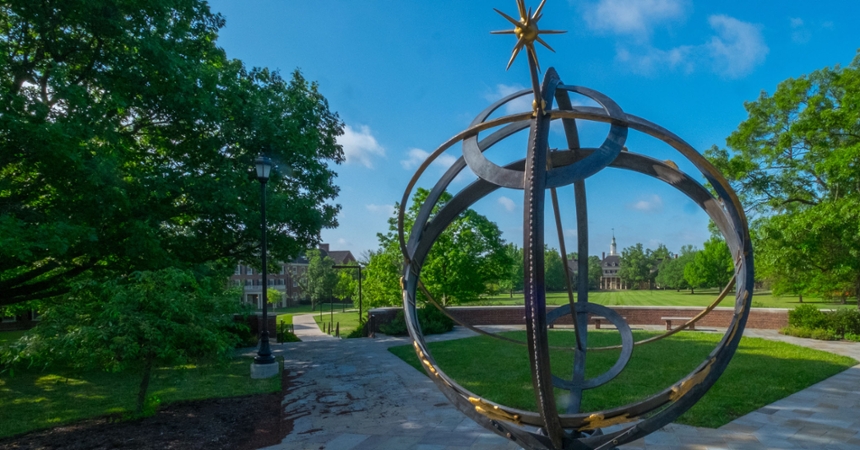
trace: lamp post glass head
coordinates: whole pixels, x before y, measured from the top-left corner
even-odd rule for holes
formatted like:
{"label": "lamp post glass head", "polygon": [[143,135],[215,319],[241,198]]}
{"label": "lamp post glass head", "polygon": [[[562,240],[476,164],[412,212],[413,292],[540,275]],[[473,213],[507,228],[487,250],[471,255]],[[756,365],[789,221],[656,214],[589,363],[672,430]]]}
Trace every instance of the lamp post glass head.
{"label": "lamp post glass head", "polygon": [[257,157],[255,161],[255,165],[257,177],[260,182],[266,182],[269,178],[271,169],[273,164],[271,159],[263,155]]}

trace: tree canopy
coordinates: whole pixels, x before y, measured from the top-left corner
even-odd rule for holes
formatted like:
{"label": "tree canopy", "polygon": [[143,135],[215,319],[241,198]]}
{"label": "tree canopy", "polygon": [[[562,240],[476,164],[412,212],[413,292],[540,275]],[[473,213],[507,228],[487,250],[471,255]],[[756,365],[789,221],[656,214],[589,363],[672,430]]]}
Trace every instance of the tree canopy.
{"label": "tree canopy", "polygon": [[334,262],[331,257],[322,255],[321,251],[317,249],[312,249],[307,251],[306,255],[309,262],[307,271],[305,277],[304,293],[310,297],[315,308],[318,303],[325,299],[332,299],[338,284],[338,272],[333,268]]}
{"label": "tree canopy", "polygon": [[691,288],[684,277],[685,267],[692,261],[695,256],[696,251],[694,247],[690,245],[686,245],[681,248],[680,255],[676,258],[665,258],[659,266],[657,275],[654,281],[662,288],[675,289],[677,290]]}
{"label": "tree canopy", "polygon": [[[497,225],[493,222],[471,209],[467,209],[451,223],[435,242],[422,267],[421,278],[424,284],[437,301],[447,304],[472,300],[489,291],[491,284],[497,284],[509,275],[513,262]],[[378,233],[380,248],[376,251],[371,252],[366,271],[364,294],[369,306],[398,304],[401,300],[399,282],[402,266],[402,259],[396,234],[397,220],[395,213],[389,220],[389,233]],[[430,192],[420,187],[415,193],[405,218],[406,230],[410,229],[421,205]],[[453,197],[444,192],[434,212],[441,208]]]}
{"label": "tree canopy", "polygon": [[860,163],[860,54],[846,67],[825,68],[780,83],[772,95],[762,92],[758,99],[744,104],[749,116],[727,140],[728,149],[713,148],[706,154],[726,175],[740,194],[753,215],[756,238],[756,267],[759,276],[771,279],[778,290],[824,292],[853,288],[860,291],[860,173],[857,168]]}
{"label": "tree canopy", "polygon": [[204,263],[222,259],[226,267],[239,260],[258,261],[260,236],[259,185],[249,174],[256,154],[267,153],[278,165],[293,168],[290,178],[275,170],[268,184],[268,234],[273,260],[290,260],[317,240],[321,228],[335,226],[338,207],[330,202],[338,193],[331,165],[343,161],[343,151],[335,142],[343,125],[314,84],[295,71],[288,80],[265,68],[247,69],[241,61],[229,59],[215,41],[225,21],[201,0],[142,1],[14,0],[0,6],[0,306],[55,296],[68,291],[71,281],[83,273],[108,276],[169,267],[201,268]]}
{"label": "tree canopy", "polygon": [[727,244],[721,238],[713,237],[704,243],[704,249],[694,253],[692,259],[684,267],[684,279],[691,288],[708,287],[723,287],[728,283],[734,272],[733,260]]}
{"label": "tree canopy", "polygon": [[653,271],[656,262],[653,253],[650,249],[645,250],[641,242],[622,250],[620,265],[618,272],[618,276],[633,289],[637,289],[641,283],[650,283],[657,274]]}

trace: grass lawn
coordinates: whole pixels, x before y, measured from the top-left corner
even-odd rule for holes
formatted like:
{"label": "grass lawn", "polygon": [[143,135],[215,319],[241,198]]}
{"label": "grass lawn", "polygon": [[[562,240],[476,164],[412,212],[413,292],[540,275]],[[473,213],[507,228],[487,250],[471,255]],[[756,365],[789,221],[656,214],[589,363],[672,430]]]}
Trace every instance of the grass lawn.
{"label": "grass lawn", "polygon": [[[605,305],[646,306],[697,306],[704,307],[713,302],[720,291],[716,289],[695,290],[695,294],[690,294],[689,290],[677,292],[673,290],[641,290],[597,291],[589,292],[589,301]],[[759,291],[753,294],[752,307],[769,308],[787,308],[792,309],[800,304],[797,296],[774,296],[768,291]],[[462,306],[477,305],[523,305],[523,294],[514,294],[512,299],[509,293],[497,296],[487,297],[473,303],[467,303]],[[820,298],[804,297],[803,303],[826,309],[847,307],[857,308],[857,300],[848,300],[847,304],[843,305],[838,302],[826,301]],[[568,297],[566,292],[548,292],[547,297],[547,304],[559,305],[568,303]],[[720,306],[731,306],[733,299],[733,295],[729,295]]]}
{"label": "grass lawn", "polygon": [[332,315],[330,312],[323,311],[322,316],[319,314],[314,314],[314,318],[321,330],[326,331],[329,322],[333,322],[332,329],[332,333],[333,335],[337,324],[339,323],[340,329],[340,334],[342,337],[359,327],[359,318],[357,310],[348,310],[345,312],[339,312],[335,311]]}
{"label": "grass lawn", "polygon": [[[140,376],[135,373],[82,372],[69,370],[47,370],[43,371],[16,371],[11,378],[8,372],[0,374],[0,438],[83,419],[114,413],[134,412]],[[154,370],[148,395],[158,397],[162,405],[182,400],[186,400],[236,396],[280,391],[280,377],[252,381],[249,375],[250,358],[237,358],[223,365],[203,364],[161,368]]]}
{"label": "grass lawn", "polygon": [[[690,425],[717,428],[743,415],[807,387],[857,364],[853,359],[793,345],[756,338],[743,338],[738,350],[726,371],[701,401],[676,421]],[[486,337],[476,337],[428,344],[433,356],[445,372],[474,393],[507,406],[534,411],[535,406],[526,347]],[[610,383],[584,393],[582,411],[593,411],[621,406],[655,394],[677,382],[704,360],[723,335],[715,333],[683,332],[662,340],[636,348],[626,369]],[[619,351],[589,353],[586,373],[589,378],[604,372],[616,362]],[[551,359],[553,373],[563,378],[569,378],[572,370],[573,351],[553,351]],[[621,342],[617,331],[589,331],[589,346],[615,345]],[[391,352],[423,372],[411,346],[391,347]],[[550,345],[561,346],[574,344],[573,334],[569,331],[555,330],[550,332]],[[636,341],[658,334],[653,332],[633,331]],[[525,331],[505,333],[511,337],[525,341]],[[556,390],[561,411],[565,391]]]}

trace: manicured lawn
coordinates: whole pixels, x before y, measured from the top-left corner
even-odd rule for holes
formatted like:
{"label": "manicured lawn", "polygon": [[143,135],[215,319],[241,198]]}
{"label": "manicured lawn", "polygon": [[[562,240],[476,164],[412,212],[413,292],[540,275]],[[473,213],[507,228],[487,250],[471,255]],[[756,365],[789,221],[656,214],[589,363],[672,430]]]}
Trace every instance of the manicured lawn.
{"label": "manicured lawn", "polygon": [[334,312],[333,314],[323,311],[322,317],[321,315],[315,313],[314,318],[322,331],[326,333],[329,321],[333,323],[331,327],[333,335],[337,324],[339,323],[340,330],[340,334],[342,337],[359,327],[359,318],[357,310],[348,310],[345,312]]}
{"label": "manicured lawn", "polygon": [[[744,337],[736,354],[725,373],[700,402],[678,419],[679,423],[715,428],[858,364],[854,359],[783,343]],[[486,337],[476,337],[428,344],[433,355],[445,372],[474,393],[504,405],[535,411],[535,406],[526,347]],[[714,333],[684,332],[663,340],[636,348],[626,369],[615,379],[601,387],[586,391],[583,397],[583,411],[593,411],[620,406],[637,401],[661,391],[678,381],[704,360],[723,335]],[[588,353],[587,377],[592,377],[604,372],[616,362],[619,351]],[[554,350],[551,359],[554,374],[568,379],[572,369],[573,352]],[[589,331],[589,347],[620,344],[619,334],[613,331]],[[392,347],[390,351],[423,372],[411,346]],[[573,334],[569,331],[555,330],[550,332],[550,345],[560,346],[573,345]],[[658,334],[653,332],[633,331],[636,341]],[[525,332],[510,332],[508,336],[525,341]],[[563,403],[562,390],[556,390],[560,407]]]}
{"label": "manicured lawn", "polygon": [[[11,378],[8,372],[0,374],[0,438],[87,418],[113,413],[126,413],[134,410],[140,378],[136,373],[83,372],[68,370],[48,370],[44,371],[16,371]],[[252,381],[249,375],[250,358],[238,358],[222,365],[204,364],[162,368],[155,370],[148,394],[159,398],[162,405],[182,400],[186,400],[236,396],[280,391],[280,377]]]}
{"label": "manicured lawn", "polygon": [[[589,293],[589,301],[605,305],[646,306],[699,306],[704,307],[712,303],[720,292],[716,288],[705,290],[696,290],[694,294],[690,294],[689,290],[679,292],[672,290],[634,290],[612,291],[594,291]],[[800,304],[796,296],[774,296],[768,291],[760,291],[753,294],[752,307],[769,308],[787,308],[792,309]],[[477,302],[465,304],[462,306],[485,304],[512,305],[523,305],[523,294],[514,294],[513,298],[508,294],[495,296],[483,298]],[[826,309],[847,307],[856,308],[858,303],[854,299],[848,300],[846,305],[817,298],[804,297],[804,304],[810,304],[817,307]],[[547,296],[547,304],[564,304],[568,302],[567,292],[549,292]],[[731,306],[733,299],[733,293],[721,302],[721,306]]]}

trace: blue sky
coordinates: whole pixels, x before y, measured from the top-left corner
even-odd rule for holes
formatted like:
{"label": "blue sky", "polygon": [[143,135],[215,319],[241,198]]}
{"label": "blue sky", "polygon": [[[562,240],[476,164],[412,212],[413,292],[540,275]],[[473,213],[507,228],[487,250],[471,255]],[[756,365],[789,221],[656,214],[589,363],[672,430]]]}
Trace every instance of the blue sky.
{"label": "blue sky", "polygon": [[[356,256],[377,246],[376,232],[387,231],[387,220],[420,161],[447,139],[467,127],[472,118],[493,101],[530,83],[524,55],[505,71],[515,37],[490,35],[489,31],[513,28],[492,8],[517,16],[515,0],[358,1],[342,0],[286,1],[264,0],[210,1],[212,9],[223,14],[228,22],[218,41],[230,57],[241,59],[248,65],[279,69],[286,75],[298,67],[308,79],[317,81],[330,106],[346,124],[346,134],[340,138],[347,161],[336,168],[341,193],[336,202],[342,206],[337,229],[323,230],[321,238],[335,249],[350,249]],[[615,100],[625,112],[640,116],[669,129],[701,151],[713,145],[724,146],[726,137],[747,117],[743,103],[756,99],[761,91],[773,92],[779,82],[827,66],[850,64],[860,43],[858,2],[697,2],[677,0],[547,0],[540,28],[569,30],[564,34],[545,38],[557,53],[538,47],[541,67],[555,67],[566,84],[582,85],[599,91]],[[661,242],[674,252],[687,243],[700,247],[708,237],[707,216],[683,196],[662,183],[637,174],[607,169],[587,180],[591,255],[607,251],[613,227],[620,249],[640,242],[653,249]],[[522,244],[522,191],[500,189],[479,202],[473,208],[498,223],[506,241]],[[631,130],[627,145],[631,151],[674,161],[687,173],[696,174],[695,169],[662,143]],[[489,159],[500,165],[523,157],[526,146],[525,133],[486,153]],[[576,233],[571,186],[559,190],[568,251],[574,251]],[[431,187],[443,172],[442,166],[459,156],[460,146],[454,146],[421,179],[419,186]],[[608,126],[581,123],[582,146],[596,146],[602,141]],[[469,172],[451,186],[458,191],[475,177]],[[547,244],[557,246],[555,227],[546,229]],[[551,145],[563,148],[561,133],[551,132]],[[530,109],[528,104],[514,105],[509,110]]]}

